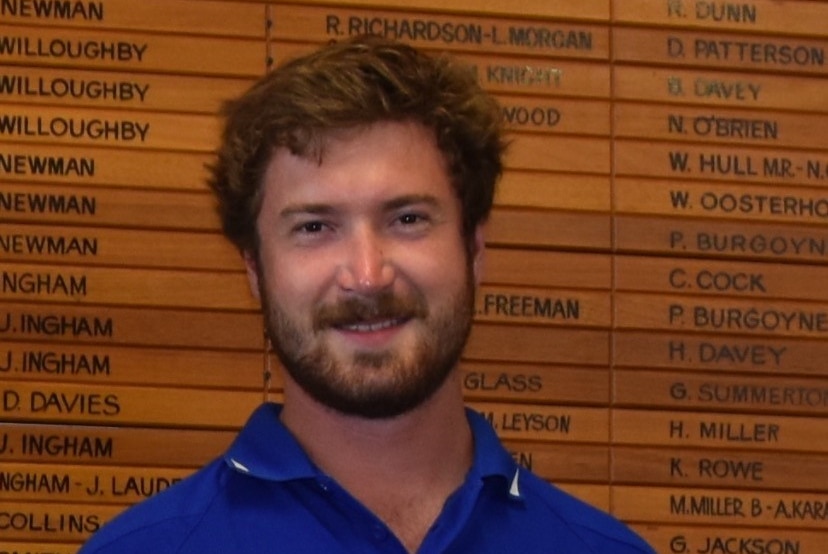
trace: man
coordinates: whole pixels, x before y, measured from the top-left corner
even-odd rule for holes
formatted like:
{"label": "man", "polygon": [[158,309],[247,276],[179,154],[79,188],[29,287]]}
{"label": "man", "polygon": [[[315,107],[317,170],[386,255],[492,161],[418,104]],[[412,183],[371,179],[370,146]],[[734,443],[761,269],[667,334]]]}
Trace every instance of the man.
{"label": "man", "polygon": [[472,72],[446,59],[432,59],[408,46],[365,37],[327,47],[276,69],[227,109],[227,122],[211,185],[217,196],[225,232],[243,254],[252,291],[261,300],[269,338],[284,368],[284,406],[268,404],[257,410],[226,454],[187,480],[125,513],[89,541],[82,553],[336,553],[353,552],[634,554],[653,551],[618,521],[562,493],[516,465],[483,418],[464,408],[457,363],[469,332],[484,246],[483,226],[489,214],[504,147],[497,104],[478,87]]}

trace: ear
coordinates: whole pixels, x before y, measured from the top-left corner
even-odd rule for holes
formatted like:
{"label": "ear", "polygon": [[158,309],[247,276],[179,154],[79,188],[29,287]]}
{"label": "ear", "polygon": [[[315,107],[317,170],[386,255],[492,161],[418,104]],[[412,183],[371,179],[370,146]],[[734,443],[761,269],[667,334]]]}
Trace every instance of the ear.
{"label": "ear", "polygon": [[480,285],[482,278],[485,253],[485,222],[477,225],[474,232],[474,239],[472,256],[473,262],[473,272],[475,285]]}
{"label": "ear", "polygon": [[256,253],[249,250],[244,250],[242,254],[246,270],[249,287],[252,294],[258,301],[261,301],[259,282],[259,270],[258,257]]}

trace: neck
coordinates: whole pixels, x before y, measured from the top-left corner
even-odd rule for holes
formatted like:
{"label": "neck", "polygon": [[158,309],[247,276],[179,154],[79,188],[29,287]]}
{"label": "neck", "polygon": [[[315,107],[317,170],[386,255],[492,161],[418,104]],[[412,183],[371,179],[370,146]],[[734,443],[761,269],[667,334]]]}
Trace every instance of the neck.
{"label": "neck", "polygon": [[306,394],[289,376],[285,376],[285,401],[281,418],[317,466],[334,479],[386,523],[410,551],[415,550],[441,509],[447,497],[459,487],[472,463],[473,447],[471,434],[464,410],[459,377],[456,370],[429,400],[410,412],[393,418],[374,420],[345,415],[321,405]]}

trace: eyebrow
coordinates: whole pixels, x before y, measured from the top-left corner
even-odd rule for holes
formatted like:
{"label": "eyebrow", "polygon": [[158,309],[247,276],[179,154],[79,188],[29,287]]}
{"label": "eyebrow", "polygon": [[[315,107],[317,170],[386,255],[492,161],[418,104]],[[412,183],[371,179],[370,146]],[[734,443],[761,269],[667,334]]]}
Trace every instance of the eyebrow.
{"label": "eyebrow", "polygon": [[[427,194],[408,194],[390,199],[382,204],[383,210],[389,211],[416,204],[426,204],[430,206],[435,207],[439,205],[438,199],[435,196]],[[335,205],[320,203],[306,203],[288,206],[281,210],[279,215],[286,218],[291,216],[308,214],[319,215],[327,215],[335,213],[338,211]]]}

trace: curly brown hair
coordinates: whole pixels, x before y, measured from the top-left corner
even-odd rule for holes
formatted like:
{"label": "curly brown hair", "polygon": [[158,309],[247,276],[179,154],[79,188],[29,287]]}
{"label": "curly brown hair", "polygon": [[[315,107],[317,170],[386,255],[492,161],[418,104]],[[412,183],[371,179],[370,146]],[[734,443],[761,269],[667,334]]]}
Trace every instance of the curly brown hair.
{"label": "curly brown hair", "polygon": [[444,56],[429,56],[409,46],[373,36],[361,36],[346,41],[330,44],[315,52],[280,65],[261,79],[239,98],[224,105],[225,127],[208,183],[216,195],[224,233],[240,250],[256,252],[258,244],[256,222],[261,205],[263,176],[275,148],[286,147],[295,155],[323,158],[323,138],[328,132],[390,120],[419,122],[434,131],[438,147],[446,160],[453,186],[462,205],[464,237],[470,246],[476,226],[485,221],[491,211],[495,185],[502,171],[502,156],[505,149],[499,105],[479,85],[472,69]]}

